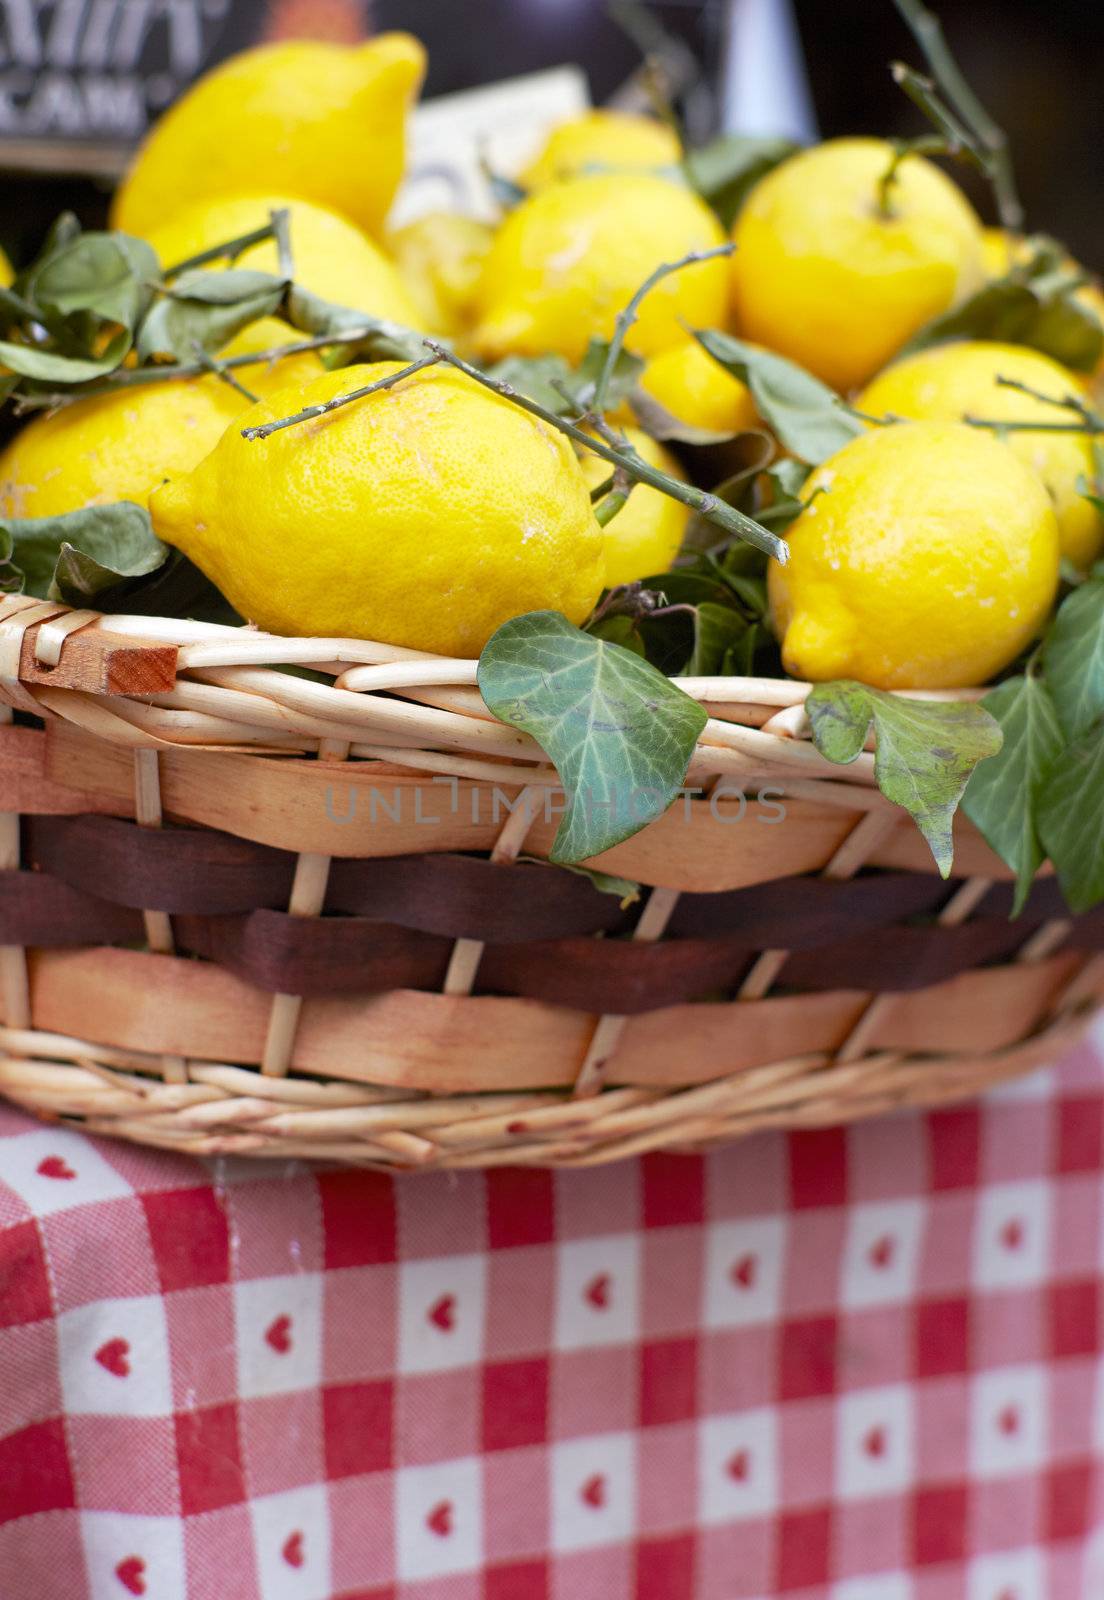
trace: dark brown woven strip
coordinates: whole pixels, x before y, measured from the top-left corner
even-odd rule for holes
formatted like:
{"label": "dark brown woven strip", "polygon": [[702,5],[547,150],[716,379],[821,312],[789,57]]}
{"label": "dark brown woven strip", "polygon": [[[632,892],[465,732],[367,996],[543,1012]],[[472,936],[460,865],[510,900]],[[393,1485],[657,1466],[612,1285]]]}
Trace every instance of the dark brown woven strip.
{"label": "dark brown woven strip", "polygon": [[[453,939],[472,938],[489,945],[629,931],[635,914],[623,912],[617,897],[598,892],[585,876],[530,863],[496,864],[480,857],[444,854],[371,860],[337,860],[332,865],[326,908]],[[33,865],[104,901],[174,914],[212,915],[281,908],[287,905],[294,864],[292,855],[208,830],[177,828],[146,831],[129,822],[105,817],[34,817],[27,821],[27,857]],[[785,879],[724,893],[681,895],[668,930],[673,939],[738,937],[749,946],[802,951],[937,911],[954,890],[932,874],[878,873],[841,883],[808,878]],[[1053,879],[1036,884],[1020,927],[1066,914]],[[1006,916],[1011,906],[1011,889],[998,885],[980,907],[983,915]]]}
{"label": "dark brown woven strip", "polygon": [[[439,989],[445,976],[453,940],[365,918],[334,916],[306,920],[263,908],[250,913],[219,916],[177,915],[174,928],[179,949],[222,964],[254,985],[270,991],[315,996],[352,993],[370,994],[393,988]],[[736,984],[760,948],[758,941],[730,935],[722,938],[669,940],[653,945],[622,939],[585,937],[487,946],[479,971],[479,992],[520,995],[582,1010],[633,1013],[700,998]],[[933,985],[963,971],[1013,955],[1039,922],[981,916],[959,927],[898,927],[868,932],[791,955],[780,975],[779,987],[794,990],[860,989],[873,992],[913,990]],[[49,947],[128,943],[143,937],[140,913],[99,900],[41,873],[0,872],[0,942]],[[1082,950],[1104,949],[1104,910],[1076,920],[1070,942]]]}
{"label": "dark brown woven strip", "polygon": [[143,925],[140,913],[95,899],[59,880],[43,874],[3,870],[0,874],[0,943],[46,948],[72,946],[90,943],[124,944],[143,938]]}

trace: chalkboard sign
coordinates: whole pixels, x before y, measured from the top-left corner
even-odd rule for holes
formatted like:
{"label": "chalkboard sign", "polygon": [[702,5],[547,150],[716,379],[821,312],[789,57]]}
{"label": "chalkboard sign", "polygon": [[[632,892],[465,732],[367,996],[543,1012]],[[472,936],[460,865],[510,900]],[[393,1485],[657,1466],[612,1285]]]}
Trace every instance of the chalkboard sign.
{"label": "chalkboard sign", "polygon": [[330,0],[314,4],[299,0],[83,0],[0,0],[0,167],[113,176],[122,170],[129,152],[160,113],[200,75],[229,54],[267,38],[301,35],[350,40],[363,32],[365,0]]}

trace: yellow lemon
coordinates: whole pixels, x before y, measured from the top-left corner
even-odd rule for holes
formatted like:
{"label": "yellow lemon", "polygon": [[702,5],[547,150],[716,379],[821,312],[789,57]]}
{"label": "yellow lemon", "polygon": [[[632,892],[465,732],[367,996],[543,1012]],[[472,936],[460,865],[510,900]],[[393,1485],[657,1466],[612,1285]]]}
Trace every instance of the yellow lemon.
{"label": "yellow lemon", "polygon": [[405,33],[386,33],[356,46],[305,40],[262,45],[233,56],[203,77],[174,104],[149,133],[115,199],[113,226],[143,236],[159,226],[166,213],[200,199],[255,192],[266,175],[277,176],[283,192],[335,209],[372,233],[380,230],[401,178],[405,160],[405,120],[425,71],[425,52],[418,41]]}
{"label": "yellow lemon", "polygon": [[710,431],[736,433],[755,428],[758,424],[757,411],[747,387],[731,375],[695,341],[691,339],[662,352],[647,362],[640,376],[639,385],[676,418],[692,427]]}
{"label": "yellow lemon", "polygon": [[14,278],[14,272],[10,261],[5,252],[0,249],[0,287],[6,287],[10,285]]}
{"label": "yellow lemon", "polygon": [[419,325],[446,336],[462,334],[474,319],[476,298],[484,261],[495,236],[491,225],[458,213],[432,212],[390,233],[388,243],[405,288],[419,309]]}
{"label": "yellow lemon", "polygon": [[922,157],[905,158],[889,193],[889,214],[879,209],[879,184],[892,158],[891,146],[877,139],[853,138],[827,142],[792,156],[756,185],[737,220],[732,268],[737,323],[743,335],[792,359],[842,392],[866,381],[890,359],[921,326],[979,286],[983,279],[981,227],[968,202],[949,178]]}
{"label": "yellow lemon", "polygon": [[679,142],[673,130],[654,118],[607,109],[599,109],[586,112],[553,128],[539,153],[519,176],[518,182],[529,191],[542,188],[555,181],[577,175],[589,167],[626,170],[658,168],[677,165],[683,157]]}
{"label": "yellow lemon", "polygon": [[[233,196],[200,203],[173,215],[146,235],[165,269],[266,225],[272,212],[286,207],[290,213],[290,241],[296,282],[326,300],[413,327],[420,323],[418,308],[404,287],[395,266],[367,236],[345,218],[314,204],[281,196]],[[264,318],[250,325],[226,347],[233,354],[267,350],[303,337],[280,319]],[[271,273],[279,271],[276,242],[270,240],[247,249],[234,265]],[[250,369],[240,376],[250,388],[250,374],[262,369]],[[226,262],[213,264],[212,271],[225,266]]]}
{"label": "yellow lemon", "polygon": [[[1076,422],[1074,415],[997,382],[1003,376],[1059,400],[1068,395],[1085,397],[1088,390],[1080,378],[1047,356],[1024,347],[986,342],[963,342],[935,347],[899,361],[876,378],[859,399],[860,409],[876,416],[891,415],[913,419],[958,420],[969,417],[1044,423]],[[1079,492],[1078,479],[1094,479],[1093,445],[1085,433],[1017,430],[1004,435],[1006,444],[1022,461],[1039,475],[1052,500],[1057,518],[1063,554],[1080,569],[1088,568],[1104,544],[1104,522],[1093,505]]]}
{"label": "yellow lemon", "polygon": [[129,500],[144,504],[148,491],[166,477],[190,470],[210,451],[247,404],[230,388],[212,377],[194,381],[174,380],[120,389],[109,394],[81,399],[51,414],[39,416],[22,429],[0,457],[0,513],[7,517],[28,518],[58,515],[92,504]]}
{"label": "yellow lemon", "polygon": [[[689,509],[666,494],[645,484],[635,484],[625,504],[605,527],[605,584],[611,587],[668,570],[680,549],[689,515]],[[661,444],[639,429],[630,427],[623,430],[630,443],[648,464],[686,482],[678,462]],[[612,467],[603,459],[584,451],[582,465],[588,488],[595,488],[609,477]]]}
{"label": "yellow lemon", "polygon": [[915,422],[879,428],[857,438],[816,469],[806,486],[811,502],[787,532],[791,555],[788,565],[770,564],[769,600],[787,671],[801,679],[853,678],[886,689],[928,689],[980,685],[1016,657],[1040,630],[1056,597],[1059,562],[1058,532],[1053,510],[1039,479],[992,435],[957,423]]}
{"label": "yellow lemon", "polygon": [[521,612],[558,609],[572,622],[583,622],[601,589],[603,540],[578,461],[564,436],[451,368],[430,368],[391,388],[255,442],[244,440],[240,431],[318,404],[402,369],[398,363],[379,363],[330,373],[259,402],[192,473],[175,478],[151,495],[150,508],[157,533],[195,560],[243,616],[276,633],[369,638],[453,656],[475,657],[497,626]]}
{"label": "yellow lemon", "polygon": [[[479,299],[481,317],[474,336],[477,348],[490,358],[558,352],[573,362],[581,358],[591,337],[611,337],[617,316],[650,273],[662,263],[724,243],[721,225],[703,201],[688,189],[660,177],[644,174],[582,176],[546,187],[513,209],[499,230],[483,271]],[[647,357],[686,339],[686,327],[719,327],[725,323],[728,305],[728,266],[721,256],[666,276],[645,298],[627,338],[627,348]]]}

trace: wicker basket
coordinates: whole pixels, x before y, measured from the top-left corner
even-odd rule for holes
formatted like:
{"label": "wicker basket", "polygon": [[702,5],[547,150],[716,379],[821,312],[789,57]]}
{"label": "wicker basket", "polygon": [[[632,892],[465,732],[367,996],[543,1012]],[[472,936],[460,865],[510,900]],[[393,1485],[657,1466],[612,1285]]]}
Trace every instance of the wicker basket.
{"label": "wicker basket", "polygon": [[[688,793],[664,816],[593,864],[646,886],[637,905],[598,890],[590,877],[544,866],[562,802],[555,773],[532,740],[490,718],[474,686],[475,665],[362,642],[276,639],[248,630],[89,613],[15,597],[0,607],[0,964],[0,1091],[36,1113],[153,1145],[198,1153],[309,1156],[397,1168],[596,1163],[660,1147],[691,1149],[767,1126],[815,1126],[968,1096],[1066,1051],[1104,997],[1104,915],[1069,918],[1050,878],[1040,879],[1023,917],[1012,923],[1007,869],[960,817],[954,881],[943,884],[912,821],[874,788],[869,754],[847,769],[827,765],[808,741],[801,683],[767,679],[683,679],[711,714],[687,776]],[[312,678],[272,669],[295,664],[314,669]]]}

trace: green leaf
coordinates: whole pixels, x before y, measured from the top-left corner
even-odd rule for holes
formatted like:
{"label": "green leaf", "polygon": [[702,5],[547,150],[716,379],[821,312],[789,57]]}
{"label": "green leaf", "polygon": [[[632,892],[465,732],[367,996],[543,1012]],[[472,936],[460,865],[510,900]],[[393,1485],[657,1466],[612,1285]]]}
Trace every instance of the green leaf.
{"label": "green leaf", "polygon": [[248,325],[279,310],[288,287],[283,280],[259,271],[232,268],[225,271],[195,270],[182,275],[153,306],[139,330],[137,348],[141,361],[160,354],[181,362],[193,359],[197,347],[208,352],[218,351]]}
{"label": "green leaf", "polygon": [[1036,818],[1050,769],[1065,743],[1053,702],[1045,682],[1031,672],[999,684],[981,703],[1001,727],[1004,743],[998,755],[980,764],[971,777],[962,804],[965,813],[1017,878],[1012,916],[1020,914],[1044,855]]}
{"label": "green leaf", "polygon": [[35,303],[46,313],[66,317],[86,311],[102,321],[123,326],[132,333],[149,305],[154,285],[160,281],[160,267],[156,254],[146,242],[122,233],[90,233],[77,236],[57,251],[35,272],[29,287]]}
{"label": "green leaf", "polygon": [[748,623],[741,613],[731,607],[706,601],[696,607],[696,631],[694,651],[684,670],[687,676],[710,676],[721,673],[726,654],[734,648],[748,631]]}
{"label": "green leaf", "polygon": [[572,369],[563,357],[553,354],[534,357],[509,356],[487,369],[487,375],[535,401],[558,415],[565,415],[573,408],[558,385],[568,386],[572,377]]}
{"label": "green leaf", "polygon": [[703,709],[635,654],[575,629],[559,613],[544,611],[518,617],[501,626],[484,649],[477,678],[484,701],[496,717],[535,736],[554,764],[568,796],[569,808],[560,825],[549,857],[567,863],[589,859],[620,843],[663,814],[678,794],[697,740],[708,719]]}
{"label": "green leaf", "polygon": [[0,527],[12,543],[11,560],[24,576],[27,592],[41,598],[54,598],[80,607],[128,579],[145,577],[161,568],[170,552],[154,535],[147,509],[126,501],[107,505],[91,506],[59,516],[33,519],[7,519]]}
{"label": "green leaf", "polygon": [[[567,380],[567,387],[573,398],[578,412],[582,413],[589,408],[595,396],[596,385],[605,368],[611,342],[592,337],[579,367]],[[628,398],[637,382],[645,364],[642,358],[628,351],[622,346],[617,355],[605,392],[605,410],[612,411]]]}
{"label": "green leaf", "polygon": [[695,330],[695,336],[702,347],[730,373],[748,386],[761,417],[788,450],[805,462],[816,465],[865,431],[863,423],[846,411],[834,391],[800,367],[778,355],[714,330]]}
{"label": "green leaf", "polygon": [[111,340],[101,356],[94,358],[72,357],[29,345],[0,341],[0,365],[13,373],[52,384],[71,385],[90,381],[104,376],[121,365],[132,345],[131,334],[123,328]]}
{"label": "green leaf", "polygon": [[730,228],[751,189],[765,175],[795,152],[799,146],[783,138],[733,134],[725,134],[687,155],[683,164],[684,173],[691,186],[712,206],[726,229]]}
{"label": "green leaf", "polygon": [[644,389],[637,386],[629,392],[628,401],[639,425],[655,439],[702,447],[728,442],[735,436],[733,431],[708,430],[683,422]]}
{"label": "green leaf", "polygon": [[1085,372],[1093,371],[1104,353],[1104,329],[1092,310],[1067,292],[1051,295],[1038,293],[1030,282],[1018,281],[1014,275],[985,286],[958,307],[930,321],[914,336],[899,354],[905,356],[956,339],[983,340],[1025,345],[1043,352],[1072,369]]}
{"label": "green leaf", "polygon": [[1062,602],[1046,642],[1044,656],[1047,681],[1063,729],[1068,738],[1076,738],[1104,714],[1104,578],[1093,577],[1081,585]]}
{"label": "green leaf", "polygon": [[1038,823],[1041,841],[1057,873],[1065,900],[1074,913],[1086,912],[1104,900],[1104,720],[1091,725],[1061,751],[1051,769],[1038,807]]}
{"label": "green leaf", "polygon": [[365,329],[365,335],[358,343],[344,346],[331,363],[340,366],[356,360],[399,360],[408,363],[426,354],[424,335],[397,322],[372,316],[366,312],[328,302],[295,282],[288,290],[279,314],[295,328],[312,337],[344,333],[350,330]]}
{"label": "green leaf", "polygon": [[[578,415],[586,411],[593,399],[596,384],[604,368],[609,348],[608,342],[592,338],[579,368],[572,368],[563,357],[553,354],[531,357],[509,356],[487,369],[487,375],[515,389],[558,415]],[[622,349],[618,356],[606,391],[608,411],[614,409],[630,394],[645,363],[638,357]]]}
{"label": "green leaf", "polygon": [[1003,736],[996,720],[979,705],[959,702],[916,701],[871,688],[849,679],[816,686],[805,701],[816,747],[829,761],[848,765],[860,756],[872,721],[876,737],[875,778],[884,796],[909,811],[929,844],[942,877],[948,877],[953,863],[952,820],[976,764],[1000,751]]}

